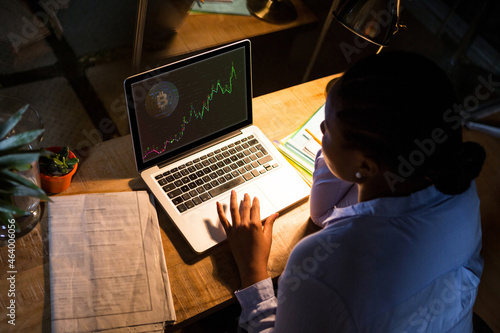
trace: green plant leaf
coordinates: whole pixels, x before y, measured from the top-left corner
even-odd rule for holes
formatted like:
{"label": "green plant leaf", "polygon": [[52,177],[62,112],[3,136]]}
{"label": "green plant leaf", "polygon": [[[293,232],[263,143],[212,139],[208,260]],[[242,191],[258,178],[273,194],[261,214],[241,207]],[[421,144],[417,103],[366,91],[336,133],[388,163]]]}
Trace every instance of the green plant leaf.
{"label": "green plant leaf", "polygon": [[[53,154],[52,156],[40,158],[39,163],[40,161],[40,169],[42,173],[49,175],[56,176],[60,176],[68,173],[72,168],[71,164],[68,164],[69,160],[67,157],[69,150],[70,149],[66,146],[62,148],[60,153]],[[77,162],[80,161],[76,158],[70,159]],[[70,169],[67,168],[70,167]]]}
{"label": "green plant leaf", "polygon": [[0,194],[3,194],[8,196],[9,193],[14,190],[15,186],[19,184],[17,183],[7,179],[3,179],[3,176],[1,180],[0,178]]}
{"label": "green plant leaf", "polygon": [[61,155],[63,159],[67,159],[69,155],[69,147],[67,146],[65,146],[61,149],[60,154]]}
{"label": "green plant leaf", "polygon": [[31,164],[26,164],[16,167],[16,171],[26,171],[28,170],[32,167]]}
{"label": "green plant leaf", "polygon": [[1,156],[0,157],[0,169],[15,169],[25,167],[26,165],[38,160],[40,154],[37,152],[20,152],[22,153],[17,153]]}
{"label": "green plant leaf", "polygon": [[[1,224],[2,224],[6,227],[8,227],[8,221],[11,219],[13,219],[13,215],[9,213],[1,212],[0,213],[0,218]],[[16,229],[18,228],[16,222]]]}
{"label": "green plant leaf", "polygon": [[6,228],[8,225],[8,220],[12,218],[12,216],[13,215],[9,214],[3,212],[0,212],[0,223],[4,225]]}
{"label": "green plant leaf", "polygon": [[45,131],[41,129],[39,130],[35,130],[22,133],[16,135],[5,139],[0,141],[0,151],[6,151],[16,149],[22,147],[36,139],[40,135]]}
{"label": "green plant leaf", "polygon": [[40,193],[35,189],[21,185],[17,185],[19,186],[15,186],[13,193],[12,191],[12,196],[20,196],[39,197],[40,195]]}
{"label": "green plant leaf", "polygon": [[20,196],[25,195],[22,188],[24,188],[28,189],[28,187],[23,186],[25,185],[18,184],[11,182],[2,180],[1,182],[0,180],[0,187],[1,185],[0,192],[1,194],[11,196],[9,197],[16,196]]}
{"label": "green plant leaf", "polygon": [[5,122],[2,124],[0,124],[0,139],[5,137],[17,124],[26,110],[29,108],[29,104],[27,104],[20,109],[10,118]]}
{"label": "green plant leaf", "polygon": [[0,170],[0,176],[4,179],[24,186],[33,190],[34,191],[36,191],[36,195],[32,195],[39,198],[41,198],[39,199],[50,201],[50,199],[46,194],[44,191],[31,181],[20,175],[8,170]]}
{"label": "green plant leaf", "polygon": [[37,151],[40,155],[42,157],[47,159],[51,157],[50,156],[54,155],[56,154],[52,152],[48,150],[47,150],[44,148],[41,149]]}
{"label": "green plant leaf", "polygon": [[72,158],[68,160],[67,160],[66,164],[69,166],[73,166],[80,161],[79,160],[79,159],[75,157],[76,158]]}
{"label": "green plant leaf", "polygon": [[23,210],[9,203],[4,201],[0,201],[0,212],[16,215],[25,215],[28,213]]}

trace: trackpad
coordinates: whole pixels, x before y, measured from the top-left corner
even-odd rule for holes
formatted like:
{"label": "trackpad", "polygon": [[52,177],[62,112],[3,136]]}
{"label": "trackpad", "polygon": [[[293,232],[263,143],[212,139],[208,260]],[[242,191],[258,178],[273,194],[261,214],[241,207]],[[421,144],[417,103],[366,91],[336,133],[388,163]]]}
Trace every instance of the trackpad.
{"label": "trackpad", "polygon": [[[254,185],[237,190],[236,189],[237,195],[238,207],[239,207],[244,197],[244,194],[249,194],[252,204],[255,197],[259,198],[260,209],[260,213],[261,219],[264,219],[275,212],[273,206],[268,199],[265,194],[261,191],[259,187]],[[223,205],[226,216],[231,224],[232,222],[231,215],[229,210],[230,200],[230,190],[228,193],[222,196],[217,200]],[[214,204],[214,208],[217,224],[219,224],[219,220],[216,213]]]}
{"label": "trackpad", "polygon": [[[212,239],[218,241],[225,239],[225,233],[219,220],[214,200],[207,205],[203,206],[202,209],[196,210],[191,214],[189,216],[189,220],[194,221],[203,221],[204,226]],[[275,212],[272,205],[262,191],[256,186],[253,185],[237,190],[238,207],[239,207],[244,197],[245,193],[249,194],[251,201],[253,202],[254,197],[258,197],[260,205],[260,213],[261,219],[267,218],[267,217]],[[217,198],[217,201],[223,205],[226,216],[229,222],[232,223],[231,215],[229,210],[230,200],[230,191],[228,193]]]}

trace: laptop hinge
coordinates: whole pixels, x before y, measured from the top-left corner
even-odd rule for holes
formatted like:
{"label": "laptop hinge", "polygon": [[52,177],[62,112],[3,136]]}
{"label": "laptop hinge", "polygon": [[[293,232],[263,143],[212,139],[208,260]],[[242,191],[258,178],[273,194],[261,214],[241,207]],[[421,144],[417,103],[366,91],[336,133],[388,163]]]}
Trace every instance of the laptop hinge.
{"label": "laptop hinge", "polygon": [[166,166],[184,158],[190,155],[192,155],[209,147],[236,136],[242,134],[242,130],[237,130],[206,143],[194,148],[187,151],[183,153],[179,156],[173,157],[157,165],[160,169]]}

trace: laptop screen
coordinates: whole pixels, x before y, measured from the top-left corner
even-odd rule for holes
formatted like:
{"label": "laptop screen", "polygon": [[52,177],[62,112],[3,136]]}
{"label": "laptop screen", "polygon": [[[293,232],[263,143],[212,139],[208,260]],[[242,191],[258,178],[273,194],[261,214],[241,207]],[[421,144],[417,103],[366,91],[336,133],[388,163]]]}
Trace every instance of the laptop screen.
{"label": "laptop screen", "polygon": [[125,82],[125,90],[127,97],[127,103],[137,165],[139,170],[152,166],[251,123],[251,96],[250,45],[248,40],[208,52],[128,78]]}

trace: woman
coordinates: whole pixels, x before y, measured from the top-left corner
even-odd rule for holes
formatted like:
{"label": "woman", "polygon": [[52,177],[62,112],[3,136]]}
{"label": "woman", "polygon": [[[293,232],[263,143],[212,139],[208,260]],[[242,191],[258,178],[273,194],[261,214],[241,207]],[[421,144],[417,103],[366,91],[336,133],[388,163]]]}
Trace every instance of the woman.
{"label": "woman", "polygon": [[484,150],[476,143],[463,143],[459,119],[451,108],[456,103],[452,86],[443,71],[422,56],[405,52],[388,52],[366,58],[350,68],[328,93],[324,121],[321,126],[323,132],[322,149],[317,156],[311,195],[311,218],[324,229],[299,242],[292,252],[278,286],[278,298],[274,296],[272,284],[266,272],[275,214],[261,224],[258,199],[245,195],[239,207],[236,194],[232,192],[230,209],[232,226],[219,203],[217,208],[240,273],[242,289],[235,293],[243,308],[239,325],[252,332],[472,332],[472,311],[482,270],[479,201],[473,179],[479,175],[485,156]]}

